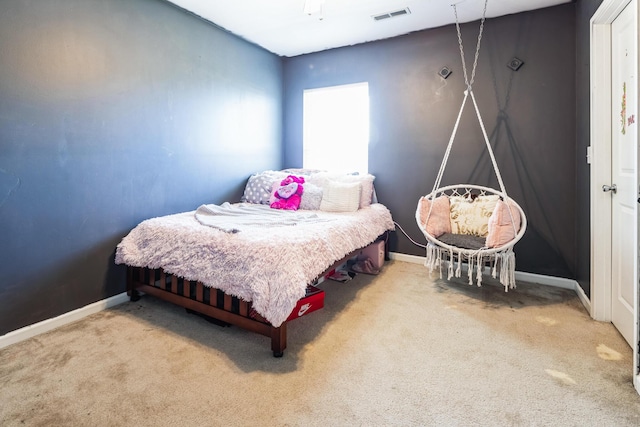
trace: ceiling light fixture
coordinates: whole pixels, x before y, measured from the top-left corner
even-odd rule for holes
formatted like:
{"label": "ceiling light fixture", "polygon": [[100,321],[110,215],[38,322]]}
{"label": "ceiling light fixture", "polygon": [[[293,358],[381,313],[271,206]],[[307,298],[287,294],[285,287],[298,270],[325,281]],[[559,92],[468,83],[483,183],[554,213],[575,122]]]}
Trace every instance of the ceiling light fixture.
{"label": "ceiling light fixture", "polygon": [[310,15],[321,13],[325,0],[305,0],[304,6],[303,10],[305,14]]}

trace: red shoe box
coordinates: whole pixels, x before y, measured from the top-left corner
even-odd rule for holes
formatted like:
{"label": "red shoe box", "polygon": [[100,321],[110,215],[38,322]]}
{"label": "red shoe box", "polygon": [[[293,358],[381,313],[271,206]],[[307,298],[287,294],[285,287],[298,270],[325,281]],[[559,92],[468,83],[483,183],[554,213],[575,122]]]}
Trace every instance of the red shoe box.
{"label": "red shoe box", "polygon": [[324,307],[324,300],[325,292],[315,286],[309,285],[306,291],[306,296],[300,299],[295,307],[292,311],[287,320],[293,320],[303,316],[320,309]]}

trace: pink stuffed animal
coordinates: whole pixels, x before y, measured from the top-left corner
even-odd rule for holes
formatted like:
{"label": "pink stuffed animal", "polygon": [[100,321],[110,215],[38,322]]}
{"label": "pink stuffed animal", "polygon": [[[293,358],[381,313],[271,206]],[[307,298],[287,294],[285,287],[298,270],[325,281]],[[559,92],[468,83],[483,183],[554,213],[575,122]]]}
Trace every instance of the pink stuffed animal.
{"label": "pink stuffed animal", "polygon": [[300,207],[301,197],[304,190],[302,185],[305,181],[303,177],[299,177],[292,175],[290,175],[285,178],[275,190],[272,196],[272,201],[269,207],[276,209],[296,210]]}

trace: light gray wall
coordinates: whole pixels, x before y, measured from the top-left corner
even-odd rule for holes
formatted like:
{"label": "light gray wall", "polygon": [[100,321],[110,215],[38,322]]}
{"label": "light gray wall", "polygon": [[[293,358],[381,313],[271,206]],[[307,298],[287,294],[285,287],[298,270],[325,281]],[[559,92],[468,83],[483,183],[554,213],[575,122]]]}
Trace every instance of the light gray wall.
{"label": "light gray wall", "polygon": [[24,0],[0,2],[0,309],[0,335],[125,291],[124,268],[113,264],[115,247],[122,237],[139,222],[150,217],[196,209],[200,204],[239,199],[245,181],[253,171],[281,167],[282,73],[281,59],[161,0]]}

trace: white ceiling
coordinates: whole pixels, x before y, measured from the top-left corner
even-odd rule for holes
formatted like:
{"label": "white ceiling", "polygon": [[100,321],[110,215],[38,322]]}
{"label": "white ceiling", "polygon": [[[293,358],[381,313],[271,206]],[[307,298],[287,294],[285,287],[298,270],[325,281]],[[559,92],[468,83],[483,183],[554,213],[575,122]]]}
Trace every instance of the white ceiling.
{"label": "white ceiling", "polygon": [[[481,18],[485,0],[325,0],[321,13],[309,15],[303,12],[305,0],[169,0],[170,2],[278,55],[287,57],[370,41],[383,39],[429,28],[444,26],[455,22],[452,3],[456,3],[460,22],[470,22]],[[572,0],[488,0],[487,17],[495,17],[567,3]],[[409,8],[410,14],[383,20],[375,21],[372,16],[394,11]]]}

